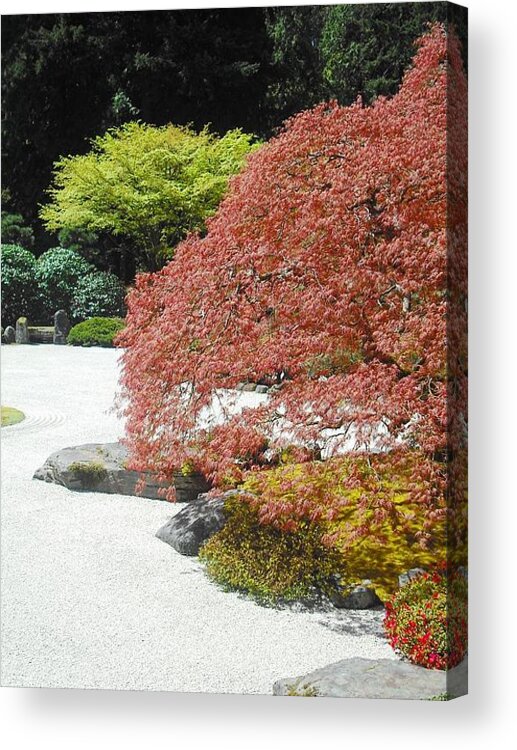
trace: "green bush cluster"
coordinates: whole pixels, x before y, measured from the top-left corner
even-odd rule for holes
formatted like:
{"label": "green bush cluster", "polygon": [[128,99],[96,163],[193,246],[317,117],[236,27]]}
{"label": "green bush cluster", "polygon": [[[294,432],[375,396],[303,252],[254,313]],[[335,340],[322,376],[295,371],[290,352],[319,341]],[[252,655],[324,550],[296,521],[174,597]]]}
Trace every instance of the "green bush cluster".
{"label": "green bush cluster", "polygon": [[37,262],[35,256],[28,250],[18,245],[4,243],[1,247],[1,266],[2,286],[1,307],[2,325],[5,327],[9,325],[14,326],[20,316],[34,317],[40,315],[40,296],[38,287],[35,282],[36,266]]}
{"label": "green bush cluster", "polygon": [[120,318],[94,317],[77,324],[71,328],[67,338],[67,343],[76,346],[97,346],[110,347],[114,346],[114,340],[117,335],[124,327],[124,320]]}
{"label": "green bush cluster", "polygon": [[287,533],[270,526],[259,523],[258,513],[240,496],[228,499],[224,507],[229,517],[223,529],[212,536],[200,551],[200,558],[204,563],[209,576],[224,587],[249,593],[261,601],[294,600],[309,597],[317,590],[328,594],[333,586],[334,576],[344,574],[344,559],[336,550],[325,546],[322,542],[322,533],[318,526],[307,523],[300,525],[297,531]]}
{"label": "green bush cluster", "polygon": [[75,323],[93,317],[119,317],[125,314],[124,300],[125,296],[124,286],[115,274],[98,271],[76,251],[60,246],[47,251],[37,259],[31,252],[20,245],[2,244],[2,325],[14,325],[19,317],[26,316],[32,324],[52,324],[54,313],[59,309],[64,309]]}
{"label": "green bush cluster", "polygon": [[77,253],[67,248],[57,247],[47,251],[41,255],[37,262],[36,277],[42,295],[46,316],[50,318],[56,310],[62,309],[70,313],[74,292],[80,279],[94,271],[94,267]]}
{"label": "green bush cluster", "polygon": [[125,293],[124,285],[114,274],[106,272],[94,272],[85,276],[78,281],[72,296],[71,315],[74,320],[84,320],[95,317],[122,317],[125,313],[124,305]]}

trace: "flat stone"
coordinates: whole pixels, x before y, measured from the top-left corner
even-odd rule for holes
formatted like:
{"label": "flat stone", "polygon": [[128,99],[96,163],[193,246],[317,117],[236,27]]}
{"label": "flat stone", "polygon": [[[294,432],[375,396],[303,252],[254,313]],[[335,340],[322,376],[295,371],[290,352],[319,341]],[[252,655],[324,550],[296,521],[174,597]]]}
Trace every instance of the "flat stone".
{"label": "flat stone", "polygon": [[264,394],[268,393],[269,389],[268,385],[260,384],[258,385],[257,385],[255,390],[256,390],[257,393]]}
{"label": "flat stone", "polygon": [[349,698],[374,698],[416,700],[427,700],[446,694],[450,697],[458,697],[468,693],[468,666],[467,659],[450,671],[432,670],[394,659],[369,659],[357,657],[343,660],[298,677],[281,679],[274,683],[273,695],[302,695]]}
{"label": "flat stone", "polygon": [[[77,491],[94,491],[112,494],[118,494],[164,500],[163,494],[158,491],[170,487],[170,483],[162,483],[150,472],[139,472],[127,469],[128,453],[127,449],[122,443],[107,443],[105,444],[89,444],[65,448],[52,454],[34,474],[33,478],[58,484]],[[185,476],[178,474],[173,478],[176,491],[176,501],[181,502],[189,502],[211,487],[203,476],[197,474]],[[136,492],[136,485],[142,477],[146,480],[141,492]]]}
{"label": "flat stone", "polygon": [[244,392],[251,392],[255,391],[256,387],[255,383],[248,382],[243,385],[241,390]]}
{"label": "flat stone", "polygon": [[226,498],[236,492],[230,491],[219,496],[210,498],[205,495],[201,495],[187,505],[158,530],[156,537],[173,547],[176,551],[183,555],[194,556],[198,555],[201,547],[211,536],[223,528],[226,522],[226,514],[224,508]]}
{"label": "flat stone", "polygon": [[32,344],[52,344],[54,335],[54,326],[29,326],[29,339]]}

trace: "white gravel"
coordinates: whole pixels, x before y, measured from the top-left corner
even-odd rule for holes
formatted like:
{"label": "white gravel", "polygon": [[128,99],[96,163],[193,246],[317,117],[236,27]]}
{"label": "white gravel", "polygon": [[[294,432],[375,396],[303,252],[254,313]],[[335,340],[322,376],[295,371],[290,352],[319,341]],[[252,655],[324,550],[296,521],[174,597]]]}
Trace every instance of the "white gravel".
{"label": "white gravel", "polygon": [[4,686],[70,687],[249,693],[270,693],[275,679],[302,674],[343,658],[354,656],[396,658],[381,634],[381,612],[331,612],[265,608],[239,595],[223,592],[206,578],[197,559],[182,557],[153,535],[178,507],[159,501],[94,493],[80,493],[32,479],[32,475],[50,453],[65,446],[117,440],[123,428],[111,409],[118,375],[116,350],[11,345],[2,347],[2,403],[22,410],[27,415],[23,423],[2,429],[2,650],[1,681]]}

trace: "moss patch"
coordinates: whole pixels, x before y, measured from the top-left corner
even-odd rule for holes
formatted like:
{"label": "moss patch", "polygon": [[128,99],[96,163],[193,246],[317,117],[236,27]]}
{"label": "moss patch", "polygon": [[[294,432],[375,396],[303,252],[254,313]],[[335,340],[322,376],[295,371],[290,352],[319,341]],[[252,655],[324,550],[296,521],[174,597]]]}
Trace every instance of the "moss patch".
{"label": "moss patch", "polygon": [[0,406],[1,414],[1,426],[3,427],[13,425],[20,422],[25,419],[25,414],[22,412],[14,408],[5,406]]}
{"label": "moss patch", "polygon": [[287,689],[287,696],[306,697],[317,697],[318,695],[317,689],[313,686],[306,684],[299,686],[295,684],[290,684]]}
{"label": "moss patch", "polygon": [[69,465],[69,469],[75,478],[81,483],[84,488],[90,489],[96,487],[107,475],[107,471],[103,463],[99,462],[75,462]]}

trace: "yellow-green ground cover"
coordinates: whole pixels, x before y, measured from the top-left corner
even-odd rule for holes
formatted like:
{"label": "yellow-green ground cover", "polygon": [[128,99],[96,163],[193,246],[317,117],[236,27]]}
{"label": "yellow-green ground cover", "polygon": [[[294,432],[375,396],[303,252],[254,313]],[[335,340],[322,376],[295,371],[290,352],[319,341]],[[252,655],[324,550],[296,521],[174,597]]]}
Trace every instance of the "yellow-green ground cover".
{"label": "yellow-green ground cover", "polygon": [[12,425],[22,421],[26,416],[20,411],[14,408],[6,406],[0,406],[1,416],[1,426],[3,427]]}

